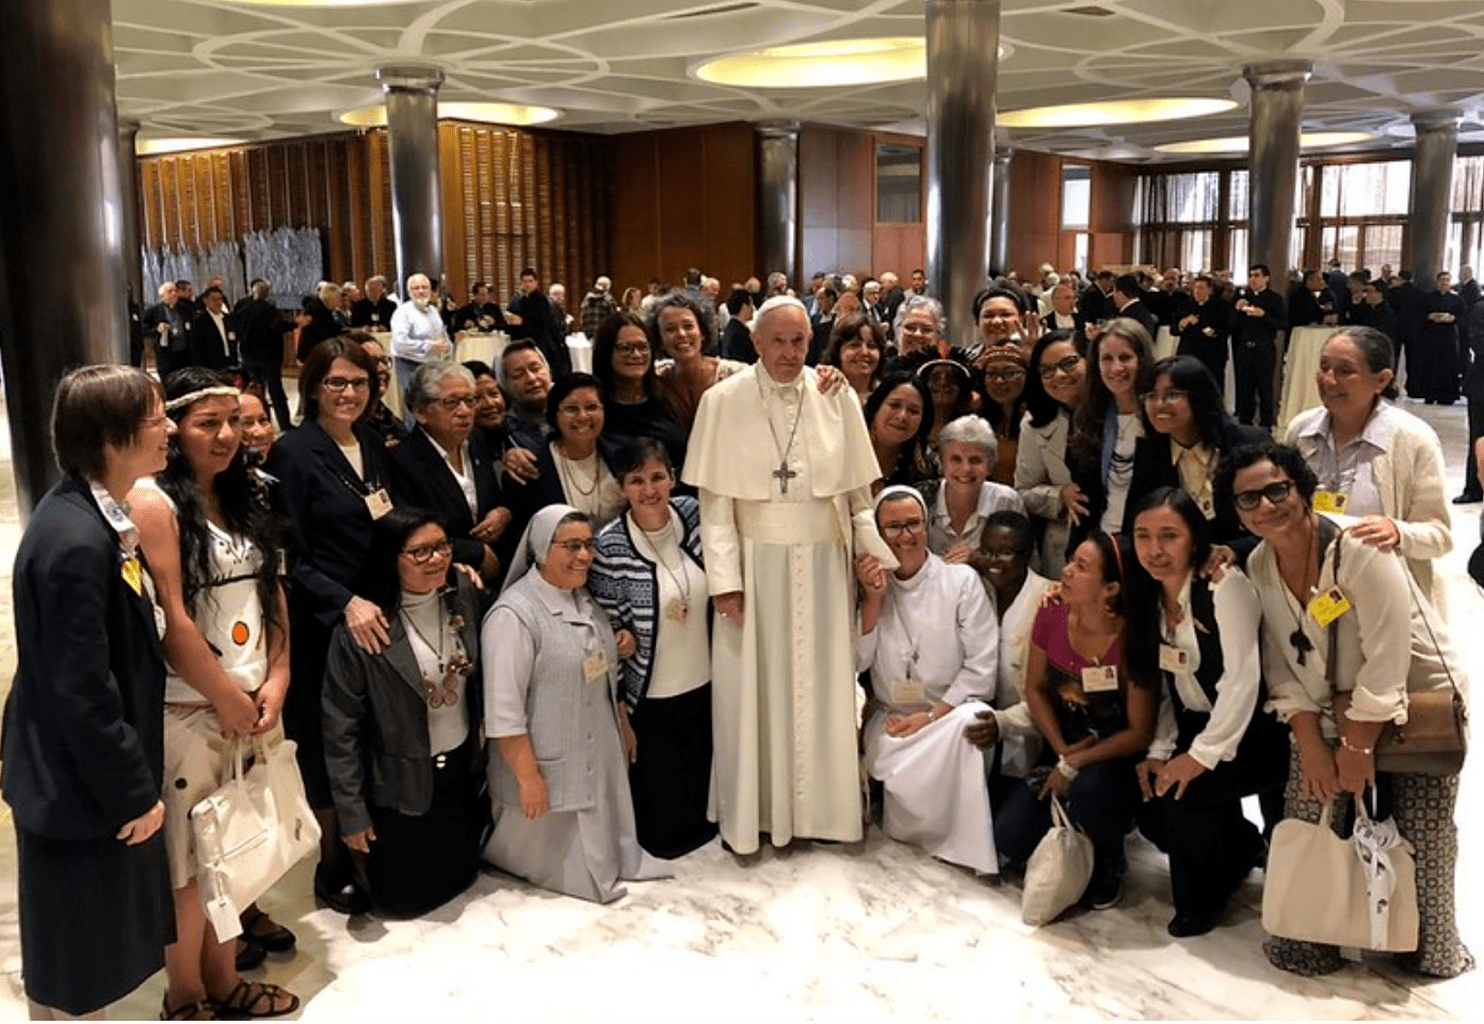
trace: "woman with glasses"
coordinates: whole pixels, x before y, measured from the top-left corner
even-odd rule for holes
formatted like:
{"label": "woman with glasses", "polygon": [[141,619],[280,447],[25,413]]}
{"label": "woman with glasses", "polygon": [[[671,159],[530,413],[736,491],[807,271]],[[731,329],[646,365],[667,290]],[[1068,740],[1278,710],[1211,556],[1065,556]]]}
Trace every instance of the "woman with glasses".
{"label": "woman with glasses", "polygon": [[856,650],[856,670],[869,673],[871,702],[863,732],[866,769],[884,785],[883,831],[894,839],[919,845],[931,855],[985,874],[997,874],[999,867],[992,836],[990,802],[983,756],[963,735],[994,694],[997,672],[997,619],[978,575],[966,565],[947,565],[927,547],[927,508],[917,490],[895,485],[884,489],[876,498],[876,523],[899,565],[895,572],[884,571],[873,556],[856,558],[856,576],[864,592]]}
{"label": "woman with glasses", "polygon": [[684,465],[687,436],[665,399],[661,383],[655,369],[655,347],[645,320],[636,313],[621,311],[603,319],[593,338],[593,374],[604,384],[604,432],[617,443],[640,437],[655,437],[664,444],[674,465]]}
{"label": "woman with glasses", "polygon": [[[1475,966],[1457,932],[1453,894],[1458,834],[1453,819],[1459,776],[1376,772],[1375,747],[1387,722],[1406,723],[1409,692],[1468,688],[1442,620],[1412,579],[1400,557],[1314,510],[1320,480],[1297,449],[1271,442],[1237,449],[1221,465],[1215,485],[1217,502],[1233,504],[1242,522],[1260,541],[1246,565],[1262,605],[1261,658],[1274,712],[1292,731],[1284,816],[1317,822],[1325,805],[1332,805],[1336,830],[1344,828],[1354,796],[1373,785],[1415,853],[1419,937],[1417,951],[1402,958],[1407,968],[1426,975],[1451,978]],[[1331,973],[1344,965],[1337,947],[1273,937],[1263,947],[1270,962],[1284,970],[1307,976]],[[1336,587],[1342,593],[1345,606],[1318,606],[1314,599]],[[1349,706],[1341,715],[1335,707],[1339,695],[1349,694]]]}
{"label": "woman with glasses", "polygon": [[625,894],[621,881],[661,877],[665,872],[639,846],[617,710],[619,665],[617,644],[607,616],[586,591],[595,546],[590,518],[569,505],[556,504],[540,509],[528,526],[500,597],[485,619],[481,632],[486,735],[495,743],[488,770],[495,826],[483,854],[493,865],[539,887],[598,902],[607,903]]}
{"label": "woman with glasses", "polygon": [[453,544],[453,560],[474,570],[489,584],[498,580],[503,562],[514,546],[501,544],[513,517],[503,501],[495,474],[495,460],[474,430],[479,399],[473,374],[462,365],[434,360],[418,366],[407,391],[417,425],[404,442],[387,453],[395,502],[438,512]]}
{"label": "woman with glasses", "polygon": [[600,529],[623,511],[624,498],[612,466],[618,445],[606,432],[606,415],[600,379],[590,373],[572,372],[556,380],[546,397],[547,420],[552,426],[545,444],[539,445],[536,452],[537,475],[530,482],[507,478],[507,490],[517,523],[527,523],[538,510],[553,504],[569,504],[590,517]]}
{"label": "woman with glasses", "polygon": [[450,572],[454,545],[435,512],[400,505],[376,522],[367,558],[373,582],[369,596],[389,620],[389,643],[379,655],[368,654],[342,625],[336,628],[327,660],[323,701],[326,757],[339,821],[338,840],[361,857],[370,901],[387,915],[410,918],[430,911],[467,889],[477,873],[480,838],[489,816],[481,796],[484,762],[479,737],[482,695],[477,670],[479,662],[478,593],[464,573]]}
{"label": "woman with glasses", "polygon": [[947,348],[943,341],[947,325],[943,309],[937,300],[925,295],[912,295],[902,302],[894,322],[892,335],[895,341],[896,354],[886,368],[889,372],[893,369],[895,360],[909,357],[922,352],[932,353],[925,358],[940,358],[946,354]]}
{"label": "woman with glasses", "polygon": [[175,931],[167,853],[160,831],[164,821],[163,705],[166,669],[158,641],[164,623],[148,568],[138,555],[138,530],[125,511],[126,496],[136,480],[164,469],[174,422],[167,416],[158,383],[132,366],[102,365],[74,369],[57,384],[50,426],[61,480],[36,504],[15,557],[13,579],[17,668],[5,707],[3,792],[15,830],[20,973],[32,1020],[97,1015],[159,971]]}
{"label": "woman with glasses", "polygon": [[[1229,545],[1242,534],[1234,509],[1220,507],[1215,503],[1212,485],[1220,458],[1240,445],[1259,442],[1269,437],[1268,432],[1259,427],[1241,425],[1225,412],[1220,390],[1204,364],[1192,355],[1168,357],[1154,364],[1140,385],[1139,403],[1145,435],[1137,441],[1130,494],[1143,497],[1160,487],[1179,487],[1189,494],[1210,526],[1210,539],[1213,544]],[[1124,532],[1133,530],[1133,504],[1125,513]]]}
{"label": "woman with glasses", "polygon": [[1065,562],[1070,531],[1088,511],[1087,497],[1073,480],[1067,459],[1067,441],[1072,416],[1084,399],[1085,362],[1070,331],[1053,331],[1042,336],[1031,350],[1025,390],[1026,414],[1022,423],[1013,483],[1038,526],[1039,542],[1035,567],[1044,576],[1057,579]]}
{"label": "woman with glasses", "polygon": [[1333,334],[1323,345],[1317,377],[1322,406],[1299,414],[1289,424],[1285,441],[1297,448],[1318,478],[1317,509],[1357,519],[1352,528],[1356,536],[1384,551],[1398,550],[1421,588],[1439,612],[1446,614],[1446,587],[1441,575],[1434,572],[1433,561],[1452,550],[1451,521],[1444,490],[1444,459],[1437,435],[1428,424],[1392,403],[1398,394],[1391,340],[1375,328],[1352,326]]}
{"label": "woman with glasses", "polygon": [[378,654],[388,645],[390,620],[369,596],[375,586],[367,559],[374,522],[391,510],[390,481],[383,439],[362,422],[367,408],[380,397],[376,362],[363,346],[343,336],[319,343],[298,379],[303,422],[277,444],[285,498],[292,527],[289,566],[289,597],[292,685],[284,711],[285,729],[295,742],[308,798],[322,819],[321,859],[315,874],[315,894],[329,907],[343,913],[364,912],[370,903],[352,876],[352,864],[340,840],[324,758],[321,692],[330,637],[338,624],[369,654]]}

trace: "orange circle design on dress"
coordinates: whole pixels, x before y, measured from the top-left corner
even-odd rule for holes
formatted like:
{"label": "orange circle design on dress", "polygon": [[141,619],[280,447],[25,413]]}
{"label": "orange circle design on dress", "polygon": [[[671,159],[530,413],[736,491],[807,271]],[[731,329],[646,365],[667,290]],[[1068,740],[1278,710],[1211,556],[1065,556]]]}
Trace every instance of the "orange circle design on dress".
{"label": "orange circle design on dress", "polygon": [[236,621],[232,627],[231,634],[232,640],[239,645],[245,645],[250,637],[250,630],[246,623],[241,621]]}

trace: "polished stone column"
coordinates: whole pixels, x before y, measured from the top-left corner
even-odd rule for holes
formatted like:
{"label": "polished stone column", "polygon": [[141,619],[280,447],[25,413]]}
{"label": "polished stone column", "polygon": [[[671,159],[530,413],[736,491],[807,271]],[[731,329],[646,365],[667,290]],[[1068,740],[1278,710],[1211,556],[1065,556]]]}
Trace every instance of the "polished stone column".
{"label": "polished stone column", "polygon": [[422,272],[434,282],[435,290],[443,268],[443,233],[437,116],[437,92],[444,79],[441,69],[424,65],[396,65],[377,68],[377,77],[383,87],[387,117],[392,211],[398,273],[397,293],[405,299],[407,277]]}
{"label": "polished stone column", "polygon": [[1416,134],[1412,172],[1407,264],[1413,273],[1416,286],[1424,291],[1436,291],[1436,274],[1446,269],[1456,274],[1456,269],[1444,266],[1451,207],[1452,185],[1460,113],[1454,110],[1436,110],[1414,113],[1411,118]]}
{"label": "polished stone column", "polygon": [[967,345],[975,335],[971,299],[984,284],[990,261],[989,229],[994,155],[994,124],[1001,0],[926,0],[927,105],[927,202],[926,225],[927,268],[931,291],[943,305],[948,319],[949,341]]}
{"label": "polished stone column", "polygon": [[988,264],[991,276],[1001,276],[1009,270],[1008,257],[1011,216],[1011,165],[1013,151],[1009,149],[996,149],[994,156],[992,187],[992,213],[989,226],[990,250]]}
{"label": "polished stone column", "polygon": [[127,360],[127,310],[122,266],[121,201],[110,0],[5,0],[0,5],[0,269],[0,348],[3,352],[7,406],[18,503],[24,515],[57,476],[47,428],[55,384],[67,369],[84,364]]}
{"label": "polished stone column", "polygon": [[136,330],[135,315],[150,304],[142,294],[142,274],[140,200],[136,144],[141,122],[132,118],[120,117],[118,121],[121,244],[126,294],[131,307],[131,331]]}
{"label": "polished stone column", "polygon": [[782,271],[787,276],[791,286],[798,290],[803,283],[798,272],[798,158],[799,124],[795,122],[761,123],[757,128],[758,189],[759,201],[759,246],[764,274]]}
{"label": "polished stone column", "polygon": [[[1269,266],[1275,287],[1281,288],[1286,280],[1295,212],[1294,203],[1298,175],[1304,87],[1313,70],[1310,61],[1288,60],[1251,64],[1242,70],[1251,88],[1249,134],[1249,264],[1263,263]],[[1245,280],[1245,268],[1231,268],[1236,279]]]}

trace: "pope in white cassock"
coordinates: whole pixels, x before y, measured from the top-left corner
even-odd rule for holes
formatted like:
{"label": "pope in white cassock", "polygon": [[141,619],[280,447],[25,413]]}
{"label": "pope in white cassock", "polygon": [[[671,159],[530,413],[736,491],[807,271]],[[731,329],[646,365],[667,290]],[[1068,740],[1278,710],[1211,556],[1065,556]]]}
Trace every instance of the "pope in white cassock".
{"label": "pope in white cassock", "polygon": [[856,734],[853,557],[871,553],[889,570],[898,564],[876,530],[869,486],[880,474],[853,388],[820,394],[816,372],[804,366],[812,330],[802,302],[777,296],[761,306],[751,329],[758,362],[709,388],[700,403],[682,480],[700,489],[702,538],[708,583],[718,617],[713,634],[713,708],[717,817],[724,840],[739,854],[756,852],[762,831],[779,847],[798,837],[850,842],[863,837]]}

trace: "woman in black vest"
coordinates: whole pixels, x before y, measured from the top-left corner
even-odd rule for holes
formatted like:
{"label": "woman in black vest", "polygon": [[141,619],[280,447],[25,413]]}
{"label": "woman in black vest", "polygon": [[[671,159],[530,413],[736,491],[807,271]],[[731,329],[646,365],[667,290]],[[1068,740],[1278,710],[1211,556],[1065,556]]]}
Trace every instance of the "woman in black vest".
{"label": "woman in black vest", "polygon": [[1210,550],[1210,525],[1192,497],[1184,489],[1162,486],[1140,500],[1134,510],[1132,535],[1139,568],[1131,570],[1127,663],[1132,679],[1160,679],[1163,694],[1155,737],[1137,771],[1145,802],[1140,818],[1141,831],[1169,855],[1175,916],[1167,928],[1173,937],[1200,935],[1217,926],[1228,900],[1263,854],[1263,836],[1241,811],[1242,796],[1281,788],[1286,777],[1287,741],[1280,723],[1262,708],[1267,697],[1261,678],[1258,642],[1261,613],[1256,591],[1243,573],[1230,567],[1217,584],[1199,576]]}

